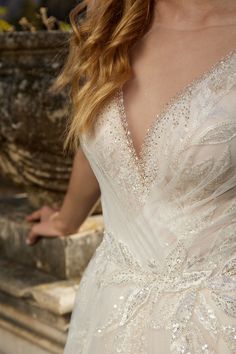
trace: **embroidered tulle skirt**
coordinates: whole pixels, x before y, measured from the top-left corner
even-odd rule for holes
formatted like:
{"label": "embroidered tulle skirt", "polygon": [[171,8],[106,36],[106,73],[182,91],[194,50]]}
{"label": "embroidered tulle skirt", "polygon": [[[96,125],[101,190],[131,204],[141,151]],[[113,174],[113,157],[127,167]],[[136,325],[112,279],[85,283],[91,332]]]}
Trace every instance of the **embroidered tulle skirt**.
{"label": "embroidered tulle skirt", "polygon": [[210,263],[206,261],[207,268],[203,268],[199,271],[191,271],[187,261],[185,251],[180,242],[169,256],[163,269],[157,269],[154,264],[148,264],[145,269],[134,256],[125,244],[117,241],[112,233],[105,232],[103,241],[95,253],[84,274],[77,294],[64,354],[110,354],[117,353],[128,354],[206,353],[233,353],[235,349],[235,335],[234,320],[235,310],[233,300],[222,295],[224,291],[232,289],[235,285],[229,276],[234,266],[234,261],[229,262],[219,271],[214,271],[214,262],[210,267]]}

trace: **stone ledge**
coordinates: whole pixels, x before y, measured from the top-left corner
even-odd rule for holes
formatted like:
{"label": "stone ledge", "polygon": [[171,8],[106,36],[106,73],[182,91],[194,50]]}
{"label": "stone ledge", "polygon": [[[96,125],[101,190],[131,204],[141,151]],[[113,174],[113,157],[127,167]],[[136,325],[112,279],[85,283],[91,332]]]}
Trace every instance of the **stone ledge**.
{"label": "stone ledge", "polygon": [[8,260],[0,260],[0,266],[1,270],[0,275],[0,291],[8,294],[14,297],[23,298],[33,298],[37,305],[38,306],[51,312],[57,315],[63,315],[71,312],[73,308],[76,292],[79,287],[80,278],[62,281],[52,276],[34,269],[30,269],[21,265],[19,265]]}
{"label": "stone ledge", "polygon": [[43,323],[38,321],[33,318],[26,315],[7,305],[1,310],[1,314],[0,318],[9,324],[13,324],[20,329],[24,330],[30,334],[30,335],[34,335],[42,337],[45,341],[49,341],[54,344],[58,346],[63,346],[66,340],[67,336],[67,332],[62,332],[54,328],[48,324]]}
{"label": "stone ledge", "polygon": [[66,314],[72,312],[74,304],[76,292],[79,287],[79,279],[77,280],[59,281],[52,284],[44,284],[37,286],[33,287],[30,292],[31,295],[40,307],[47,309],[52,312],[56,314],[61,315]]}
{"label": "stone ledge", "polygon": [[[1,261],[0,268],[4,263],[5,277],[1,274],[0,283],[0,288],[5,291],[0,291],[0,351],[2,350],[4,354],[14,354],[18,353],[18,344],[15,348],[17,341],[26,349],[18,354],[34,353],[41,354],[45,349],[45,354],[56,354],[63,353],[63,349],[66,341],[72,310],[74,305],[75,295],[79,285],[79,280],[58,281],[46,284],[45,282],[49,276],[37,270],[30,270],[26,268],[26,274],[23,279],[17,277],[23,273],[23,266],[16,265],[11,264],[11,267],[6,267],[11,263],[8,261]],[[2,336],[5,329],[7,336],[14,338],[14,342],[9,346],[9,341],[3,341]],[[34,285],[42,282],[44,282],[40,285]],[[19,284],[20,290],[17,288]],[[9,284],[7,285],[7,278]]]}
{"label": "stone ledge", "polygon": [[78,233],[70,236],[50,239],[42,238],[33,246],[26,245],[25,241],[30,228],[30,224],[24,221],[25,217],[30,211],[31,207],[26,197],[19,198],[13,197],[11,198],[4,198],[0,199],[0,255],[22,265],[40,270],[52,275],[60,279],[71,279],[79,277],[82,275],[95,250],[101,242],[103,235],[103,219],[101,215],[97,216],[90,216],[81,227]]}
{"label": "stone ledge", "polygon": [[30,296],[32,288],[37,285],[44,284],[53,283],[59,279],[51,275],[41,272],[36,269],[31,269],[15,263],[15,262],[5,259],[0,259],[0,270],[1,268],[0,277],[0,290],[5,292],[13,296],[18,297],[26,297]]}
{"label": "stone ledge", "polygon": [[38,322],[46,324],[55,329],[57,329],[64,334],[68,330],[71,313],[63,315],[57,315],[50,311],[41,307],[31,298],[17,298],[6,293],[0,291],[0,318],[1,316],[1,311],[5,309],[10,306],[10,307],[23,314],[38,321]]}
{"label": "stone ledge", "polygon": [[0,318],[0,353],[3,354],[63,354],[63,349],[64,345],[57,345],[48,340],[19,327],[13,323],[9,322],[6,320]]}

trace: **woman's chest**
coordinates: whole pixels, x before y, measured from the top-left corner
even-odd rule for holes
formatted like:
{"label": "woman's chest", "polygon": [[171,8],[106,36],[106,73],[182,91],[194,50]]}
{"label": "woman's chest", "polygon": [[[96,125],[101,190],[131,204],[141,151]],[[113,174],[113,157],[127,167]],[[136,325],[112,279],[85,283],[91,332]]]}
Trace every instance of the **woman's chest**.
{"label": "woman's chest", "polygon": [[123,87],[124,103],[129,129],[133,139],[136,151],[140,151],[140,147],[144,138],[145,134],[154,121],[166,108],[172,100],[182,92],[187,86],[207,72],[209,72],[214,65],[224,59],[230,51],[230,48],[235,48],[236,31],[227,29],[207,29],[203,31],[181,31],[177,32],[158,29],[151,31],[138,43],[130,50],[130,54],[132,71],[132,77],[127,81]]}
{"label": "woman's chest", "polygon": [[231,170],[236,167],[236,54],[232,53],[224,61],[220,62],[198,80],[193,82],[180,94],[173,101],[153,123],[150,128],[141,147],[141,154],[137,156],[132,136],[127,128],[127,120],[120,90],[112,99],[102,112],[97,122],[95,137],[82,139],[82,143],[92,166],[97,172],[98,179],[105,176],[107,181],[119,195],[124,195],[137,201],[145,202],[153,187],[158,188],[163,191],[177,191],[183,194],[200,185],[210,192],[233,175]]}

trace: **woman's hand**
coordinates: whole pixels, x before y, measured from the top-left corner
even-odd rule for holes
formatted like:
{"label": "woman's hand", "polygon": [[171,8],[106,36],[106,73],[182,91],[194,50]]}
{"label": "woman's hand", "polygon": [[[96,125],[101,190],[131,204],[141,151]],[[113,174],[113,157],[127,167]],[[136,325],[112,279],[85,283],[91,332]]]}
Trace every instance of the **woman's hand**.
{"label": "woman's hand", "polygon": [[78,230],[87,217],[93,210],[100,197],[100,187],[92,169],[88,161],[81,148],[80,147],[75,155],[72,171],[68,187],[63,201],[60,207],[55,205],[51,207],[45,206],[26,217],[26,220],[34,223],[29,234],[26,239],[26,243],[30,245],[35,244],[40,237],[55,237],[66,236],[78,232]]}
{"label": "woman's hand", "polygon": [[58,211],[60,209],[55,205],[52,206],[54,207],[50,207],[46,205],[41,208],[35,211],[29,215],[26,216],[26,220],[30,222],[45,221],[49,219],[51,215]]}
{"label": "woman's hand", "polygon": [[36,243],[40,237],[44,236],[45,237],[61,237],[66,235],[67,231],[65,226],[60,219],[59,214],[59,210],[56,208],[52,208],[48,206],[44,206],[38,210],[27,216],[26,215],[26,220],[30,222],[36,222],[32,227],[26,239],[26,243],[29,245],[32,245]]}

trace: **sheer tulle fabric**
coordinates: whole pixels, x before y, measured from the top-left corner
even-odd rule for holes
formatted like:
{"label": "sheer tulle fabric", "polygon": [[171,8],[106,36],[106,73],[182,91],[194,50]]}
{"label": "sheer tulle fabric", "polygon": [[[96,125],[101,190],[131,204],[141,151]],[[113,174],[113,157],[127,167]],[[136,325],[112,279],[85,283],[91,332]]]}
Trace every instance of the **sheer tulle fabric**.
{"label": "sheer tulle fabric", "polygon": [[81,145],[92,167],[101,187],[105,227],[104,239],[96,251],[83,277],[77,294],[64,354],[122,354],[235,353],[236,279],[236,112],[236,54],[232,52],[207,73],[187,87],[171,104],[153,125],[143,150],[142,158],[137,159],[126,127],[121,91],[117,92],[101,113],[97,124],[95,137],[81,136]]}

